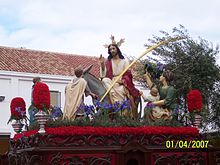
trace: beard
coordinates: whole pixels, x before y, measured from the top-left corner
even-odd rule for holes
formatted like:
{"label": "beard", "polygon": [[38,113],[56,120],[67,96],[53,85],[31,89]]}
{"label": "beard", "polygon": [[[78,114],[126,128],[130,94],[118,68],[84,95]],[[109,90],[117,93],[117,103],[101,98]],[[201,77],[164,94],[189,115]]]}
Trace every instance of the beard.
{"label": "beard", "polygon": [[111,53],[113,57],[117,56],[117,52],[111,52]]}

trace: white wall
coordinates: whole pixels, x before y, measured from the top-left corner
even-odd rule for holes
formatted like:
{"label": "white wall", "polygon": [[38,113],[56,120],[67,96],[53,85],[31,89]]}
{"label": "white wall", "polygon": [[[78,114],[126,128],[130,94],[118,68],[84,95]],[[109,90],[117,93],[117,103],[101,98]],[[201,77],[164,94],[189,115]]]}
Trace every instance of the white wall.
{"label": "white wall", "polygon": [[5,96],[5,100],[1,102],[0,103],[0,133],[3,132],[10,132],[10,128],[7,124],[7,122],[9,118],[10,114],[9,107],[12,95],[13,95],[11,91],[12,91],[11,85],[12,87],[12,81],[10,77],[6,76],[0,76],[0,96]]}

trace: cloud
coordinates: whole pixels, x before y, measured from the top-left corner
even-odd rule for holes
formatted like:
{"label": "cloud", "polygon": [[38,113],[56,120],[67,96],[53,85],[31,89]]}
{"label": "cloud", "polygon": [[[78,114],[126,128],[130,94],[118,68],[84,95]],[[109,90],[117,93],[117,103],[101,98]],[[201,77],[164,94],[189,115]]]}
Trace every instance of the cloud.
{"label": "cloud", "polygon": [[18,1],[10,0],[3,0],[0,5],[1,9],[0,14],[0,44],[17,47],[24,47],[33,49],[62,52],[89,55],[93,55],[106,54],[107,52],[102,45],[111,42],[109,38],[112,33],[118,39],[125,38],[125,42],[121,48],[126,55],[139,56],[145,49],[143,45],[146,43],[148,38],[152,38],[152,35],[160,35],[159,31],[163,30],[171,32],[172,28],[181,24],[185,26],[189,31],[190,35],[196,38],[199,36],[215,43],[219,43],[220,39],[219,32],[220,24],[218,20],[220,2],[218,0],[202,1],[196,0],[192,1],[186,0],[169,0],[165,1],[161,0],[148,1],[144,0],[95,0],[91,1],[85,0],[67,0],[63,1],[57,0],[39,0],[35,1],[23,0]]}

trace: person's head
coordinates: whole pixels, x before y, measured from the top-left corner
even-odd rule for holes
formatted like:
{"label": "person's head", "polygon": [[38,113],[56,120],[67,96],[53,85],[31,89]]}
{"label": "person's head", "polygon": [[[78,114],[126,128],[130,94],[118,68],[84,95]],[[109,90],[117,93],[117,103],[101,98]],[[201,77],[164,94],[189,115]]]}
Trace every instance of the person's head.
{"label": "person's head", "polygon": [[76,68],[75,67],[74,72],[76,77],[78,78],[82,76],[83,74],[83,70],[81,66],[80,66]]}
{"label": "person's head", "polygon": [[154,87],[150,90],[150,94],[155,97],[158,95],[158,91],[156,87]]}
{"label": "person's head", "polygon": [[41,81],[41,78],[39,77],[34,77],[33,80],[34,85],[35,84]]}
{"label": "person's head", "polygon": [[108,54],[109,54],[108,58],[109,60],[113,58],[114,56],[118,55],[120,59],[124,59],[124,57],[121,52],[118,46],[116,45],[118,44],[110,44],[108,47]]}
{"label": "person's head", "polygon": [[162,75],[160,77],[160,82],[163,83],[164,81],[169,85],[174,79],[174,74],[171,70],[167,70],[165,71],[164,71]]}

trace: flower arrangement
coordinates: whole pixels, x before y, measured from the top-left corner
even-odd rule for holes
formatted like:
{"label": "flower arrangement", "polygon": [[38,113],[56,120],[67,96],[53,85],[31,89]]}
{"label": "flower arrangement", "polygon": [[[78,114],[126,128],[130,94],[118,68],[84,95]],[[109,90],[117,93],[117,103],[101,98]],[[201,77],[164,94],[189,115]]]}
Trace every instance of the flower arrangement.
{"label": "flower arrangement", "polygon": [[130,101],[128,100],[123,100],[121,103],[118,101],[117,100],[114,104],[102,103],[98,101],[95,102],[95,104],[97,108],[98,109],[104,111],[108,111],[113,112],[115,113],[120,111],[121,112],[126,109],[129,110],[131,109]]}
{"label": "flower arrangement", "polygon": [[10,105],[10,107],[11,115],[9,120],[8,123],[13,120],[20,120],[27,119],[26,114],[26,105],[24,99],[20,97],[16,97],[12,99]]}
{"label": "flower arrangement", "polygon": [[121,112],[126,109],[129,110],[131,109],[130,101],[128,100],[123,100],[122,103],[121,103],[117,101],[113,104],[109,104],[104,102],[100,102],[97,100],[94,101],[95,106],[93,105],[82,105],[78,108],[85,111],[86,115],[93,115],[95,112],[95,110],[102,111],[104,113],[115,113],[121,111]]}
{"label": "flower arrangement", "polygon": [[196,127],[200,127],[199,126],[202,119],[200,115],[200,113],[202,109],[202,95],[200,91],[196,89],[192,90],[191,89],[187,95],[187,100],[188,112],[189,110],[191,120]]}
{"label": "flower arrangement", "polygon": [[[198,136],[199,132],[197,129],[190,127],[176,127],[159,126],[161,127],[150,126],[130,127],[131,126],[117,127],[104,127],[98,126],[100,127],[86,126],[82,127],[78,126],[61,126],[57,127],[51,127],[46,128],[47,132],[47,134],[52,135],[66,136],[89,135],[112,136],[110,135],[129,135],[133,134],[138,135],[184,135],[190,135],[190,137],[197,136]],[[14,140],[16,140],[23,137],[27,137],[33,135],[37,133],[37,130],[29,130],[29,131],[18,134],[15,135]]]}
{"label": "flower arrangement", "polygon": [[189,91],[189,93],[187,95],[187,102],[188,110],[190,113],[193,112],[200,112],[202,108],[202,96],[200,91],[196,89]]}
{"label": "flower arrangement", "polygon": [[62,118],[63,114],[61,108],[62,107],[55,106],[51,106],[50,111],[50,117],[52,120],[56,120],[57,119]]}
{"label": "flower arrangement", "polygon": [[50,107],[50,96],[49,87],[47,86],[48,85],[42,82],[37,83],[34,87],[33,92],[33,103],[36,108],[41,111],[43,110],[44,111],[48,113],[48,111]]}
{"label": "flower arrangement", "polygon": [[[80,105],[79,110],[79,111],[84,113],[83,117],[81,118],[76,118],[75,120],[61,119],[56,120],[56,122],[48,122],[48,126],[52,127],[57,126],[63,125],[68,126],[74,125],[77,126],[116,126],[129,125],[136,126],[140,124],[138,123],[132,119],[124,117],[122,114],[124,110],[126,110],[130,111],[131,109],[130,101],[129,100],[125,100],[121,102],[116,102],[113,104],[102,102],[95,100],[94,102],[95,106],[93,105]],[[32,125],[31,127],[37,127],[33,125]]]}

